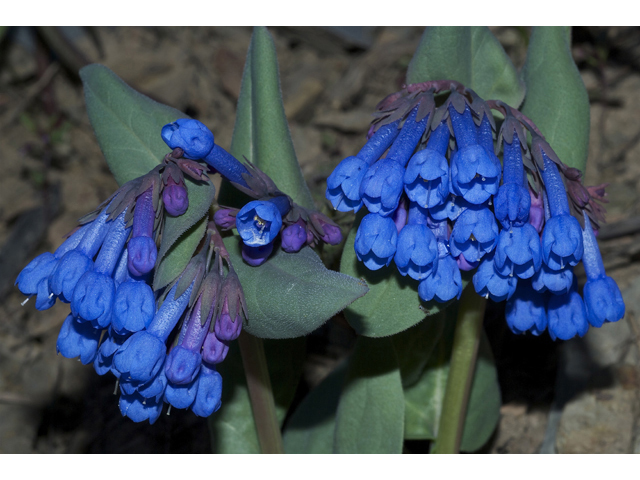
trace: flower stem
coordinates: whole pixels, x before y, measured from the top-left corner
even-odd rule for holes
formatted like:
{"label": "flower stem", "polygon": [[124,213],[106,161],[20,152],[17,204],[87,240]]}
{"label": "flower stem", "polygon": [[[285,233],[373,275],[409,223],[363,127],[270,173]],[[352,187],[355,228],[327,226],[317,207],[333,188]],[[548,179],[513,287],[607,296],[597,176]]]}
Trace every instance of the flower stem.
{"label": "flower stem", "polygon": [[468,402],[475,371],[477,354],[484,316],[486,299],[476,294],[473,288],[467,288],[463,291],[459,306],[448,377],[443,404],[443,409],[440,419],[438,435],[431,453],[447,454],[459,452]]}
{"label": "flower stem", "polygon": [[262,453],[284,453],[279,423],[276,416],[275,405],[269,374],[267,366],[264,347],[262,339],[253,336],[243,331],[238,338],[254,419],[260,447]]}

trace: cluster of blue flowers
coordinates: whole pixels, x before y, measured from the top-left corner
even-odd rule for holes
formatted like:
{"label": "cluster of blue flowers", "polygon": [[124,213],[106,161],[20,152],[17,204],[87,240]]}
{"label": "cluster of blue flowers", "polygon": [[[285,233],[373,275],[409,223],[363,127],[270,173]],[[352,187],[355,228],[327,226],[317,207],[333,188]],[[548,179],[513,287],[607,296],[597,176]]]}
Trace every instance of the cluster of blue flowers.
{"label": "cluster of blue flowers", "polygon": [[[563,165],[533,123],[518,111],[499,101],[483,101],[471,90],[455,82],[443,81],[411,85],[382,101],[365,146],[354,156],[345,158],[328,177],[326,196],[337,210],[357,212],[364,204],[370,212],[362,218],[356,233],[355,250],[357,257],[370,270],[381,269],[394,261],[399,272],[418,281],[418,294],[423,301],[447,302],[460,297],[463,286],[461,271],[473,271],[473,285],[477,293],[498,302],[506,300],[506,319],[512,332],[540,334],[547,328],[552,338],[567,339],[585,334],[590,325],[597,327],[623,318],[625,308],[619,288],[605,272],[593,230],[603,218],[604,209],[597,202],[604,201],[604,186],[584,188],[580,182],[581,172]],[[573,269],[582,260],[588,279],[580,297]],[[496,143],[494,139],[495,123],[491,109],[499,110],[504,118]],[[434,94],[450,91],[445,102],[436,109]],[[527,144],[527,132],[532,138],[531,148]],[[497,156],[502,149],[502,163]]]}
{"label": "cluster of blue flowers", "polygon": [[325,216],[301,208],[277,188],[271,179],[252,165],[244,165],[215,143],[213,135],[205,125],[196,120],[182,119],[162,128],[161,137],[173,151],[151,172],[124,185],[98,209],[80,220],[80,225],[54,253],[45,253],[32,260],[20,273],[16,282],[21,292],[29,297],[36,296],[35,307],[40,310],[51,308],[57,299],[70,304],[71,312],[63,323],[57,342],[58,352],[67,358],[79,358],[83,364],[91,363],[100,376],[110,372],[118,379],[121,413],[136,422],[157,420],[165,403],[179,409],[189,409],[199,416],[207,417],[220,408],[222,381],[215,367],[226,358],[230,342],[240,335],[247,310],[241,285],[214,221],[209,222],[205,239],[183,272],[167,286],[154,292],[151,286],[158,259],[158,247],[165,217],[183,215],[190,205],[184,175],[196,181],[211,182],[206,172],[217,171],[239,189],[256,199],[241,209],[221,209],[214,218],[224,229],[237,228],[243,241],[243,257],[251,266],[265,262],[282,230],[282,249],[294,253],[305,245],[314,245],[320,241],[338,243],[342,240],[339,228]]}

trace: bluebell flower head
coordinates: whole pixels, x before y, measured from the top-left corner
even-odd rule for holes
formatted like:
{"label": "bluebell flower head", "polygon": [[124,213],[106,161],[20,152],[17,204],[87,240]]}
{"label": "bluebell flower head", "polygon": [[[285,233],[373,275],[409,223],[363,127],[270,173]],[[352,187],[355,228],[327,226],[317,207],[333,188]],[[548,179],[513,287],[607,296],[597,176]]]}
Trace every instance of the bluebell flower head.
{"label": "bluebell flower head", "polygon": [[229,342],[218,339],[214,332],[209,332],[206,337],[203,345],[202,354],[203,361],[214,365],[222,362],[226,358],[229,348]]}
{"label": "bluebell flower head", "polygon": [[543,293],[537,292],[532,288],[530,281],[519,281],[514,294],[506,301],[505,314],[507,323],[512,332],[516,334],[522,334],[529,331],[535,336],[539,336],[547,327],[548,319],[546,309],[547,295]]}
{"label": "bluebell flower head", "polygon": [[558,295],[561,294],[567,293],[571,287],[574,277],[572,268],[565,268],[562,270],[553,270],[544,263],[543,263],[539,271],[536,272],[531,278],[532,286],[536,291],[543,292],[547,290]]}
{"label": "bluebell flower head", "polygon": [[63,324],[58,336],[56,347],[58,352],[66,358],[74,358],[79,357],[82,363],[86,365],[92,362],[96,358],[101,331],[93,328],[90,324],[78,322],[72,315],[68,315]]}
{"label": "bluebell flower head", "polygon": [[132,280],[121,283],[116,289],[112,312],[111,324],[115,331],[120,333],[140,331],[148,327],[153,319],[155,312],[155,299],[152,288],[145,282]]}
{"label": "bluebell flower head", "polygon": [[511,226],[520,226],[527,222],[531,206],[531,199],[529,191],[525,186],[513,183],[506,183],[501,186],[494,200],[494,208],[496,219],[502,224],[505,229]]}
{"label": "bluebell flower head", "polygon": [[477,262],[487,253],[491,252],[495,247],[498,239],[499,231],[493,213],[485,206],[473,206],[465,210],[459,217],[455,223],[451,234],[449,242],[451,254],[456,257],[463,253],[465,258],[468,262]]}
{"label": "bluebell flower head", "polygon": [[523,279],[531,278],[541,267],[542,260],[540,238],[534,227],[527,223],[520,226],[515,226],[508,228],[504,228],[500,233],[495,255],[494,260],[495,267],[498,272],[504,276],[514,274]]}
{"label": "bluebell flower head", "polygon": [[200,371],[199,380],[199,384],[195,400],[190,409],[198,416],[203,417],[208,417],[219,409],[221,405],[222,385],[222,377],[215,369],[203,364]]}
{"label": "bluebell flower head", "polygon": [[399,271],[403,276],[407,275],[416,280],[421,280],[430,275],[432,271],[437,269],[438,261],[438,250],[436,238],[429,228],[425,225],[421,224],[410,224],[403,227],[398,235],[396,252],[394,258],[395,263]]}
{"label": "bluebell flower head", "polygon": [[19,274],[16,283],[19,289],[26,296],[37,295],[36,302],[36,308],[39,310],[45,310],[51,307],[55,302],[55,296],[52,296],[49,287],[49,277],[59,260],[53,254],[46,252],[33,259]]}
{"label": "bluebell flower head", "polygon": [[379,214],[383,216],[391,215],[397,209],[404,185],[404,166],[393,158],[388,157],[381,160],[369,167],[365,174],[361,184],[360,193],[365,204],[370,212]]}
{"label": "bluebell flower head", "polygon": [[162,401],[151,398],[145,398],[137,393],[133,394],[129,395],[121,394],[119,402],[119,407],[122,415],[128,417],[134,422],[139,423],[148,420],[151,425],[160,417],[163,405]]}
{"label": "bluebell flower head", "polygon": [[471,204],[481,204],[485,202],[498,192],[501,170],[499,161],[492,156],[481,145],[473,145],[466,148],[458,149],[451,157],[451,184],[452,192],[461,196]]}
{"label": "bluebell flower head", "polygon": [[113,278],[105,274],[94,271],[88,271],[79,279],[73,293],[71,304],[71,310],[73,315],[84,321],[93,322],[96,328],[105,328],[111,323],[111,312],[113,301],[115,294],[115,287]]}
{"label": "bluebell flower head", "polygon": [[358,260],[362,261],[369,270],[377,270],[385,266],[389,265],[396,251],[398,233],[394,221],[389,217],[383,217],[374,213],[370,213],[363,218],[357,230],[355,241],[355,249]]}
{"label": "bluebell flower head", "polygon": [[157,248],[155,240],[147,236],[137,236],[130,239],[127,245],[128,257],[128,265],[130,273],[135,276],[142,276],[149,272],[154,268],[157,258]]}
{"label": "bluebell flower head", "polygon": [[117,334],[111,329],[109,329],[105,339],[100,346],[98,350],[98,353],[94,361],[94,368],[98,375],[103,375],[110,371],[119,379],[120,374],[113,366],[113,357],[118,349],[122,346],[128,337],[127,335],[121,335]]}
{"label": "bluebell flower head", "polygon": [[49,289],[64,302],[68,303],[72,300],[75,287],[79,280],[85,273],[93,268],[93,261],[85,254],[77,250],[72,250],[63,255],[56,265],[49,278]]}
{"label": "bluebell flower head", "polygon": [[542,237],[542,252],[545,263],[553,270],[560,270],[568,266],[574,266],[578,264],[582,257],[583,253],[583,245],[582,230],[578,221],[575,217],[568,215],[562,215],[552,216],[545,224]]}
{"label": "bluebell flower head", "polygon": [[473,277],[473,284],[476,291],[479,295],[489,298],[496,302],[500,302],[509,299],[515,291],[517,284],[517,277],[513,276],[503,276],[495,270],[494,260],[495,252],[492,252],[483,259]]}
{"label": "bluebell flower head", "polygon": [[202,159],[211,151],[214,145],[214,137],[211,131],[202,123],[197,120],[189,119],[180,119],[173,123],[166,125],[162,128],[161,135],[165,143],[172,149],[179,148],[183,149],[184,153],[184,157],[195,160]]}
{"label": "bluebell flower head", "polygon": [[167,358],[165,365],[165,372],[169,381],[177,385],[187,384],[193,381],[198,374],[202,360],[200,353],[191,350],[180,345],[178,345],[171,350]]}
{"label": "bluebell flower head", "polygon": [[114,357],[114,367],[119,371],[122,378],[144,383],[153,378],[164,364],[166,353],[166,347],[164,341],[146,331],[141,331],[135,333],[119,348]]}
{"label": "bluebell flower head", "polygon": [[585,283],[583,294],[588,320],[591,325],[595,327],[600,327],[606,322],[615,322],[623,318],[625,311],[625,305],[619,288],[615,281],[609,276],[605,276],[594,280],[589,280]]}
{"label": "bluebell flower head", "polygon": [[449,193],[449,165],[447,160],[444,155],[431,149],[427,148],[418,152],[411,158],[404,175],[405,190],[409,199],[417,203],[424,208],[429,208],[443,204],[446,200]]}
{"label": "bluebell flower head", "polygon": [[194,403],[199,387],[199,378],[197,375],[190,383],[177,385],[170,382],[167,384],[164,395],[164,400],[175,408],[184,409],[189,408]]}
{"label": "bluebell flower head", "polygon": [[248,203],[238,212],[236,219],[236,225],[239,233],[245,244],[252,247],[256,247],[266,245],[272,242],[278,234],[282,225],[282,217],[280,212],[276,206],[271,202],[256,200]]}
{"label": "bluebell flower head", "polygon": [[283,228],[281,235],[281,246],[284,251],[288,253],[296,253],[303,247],[307,239],[307,233],[305,228],[300,224],[296,223]]}
{"label": "bluebell flower head", "polygon": [[345,212],[352,211],[357,212],[361,207],[363,202],[360,192],[361,183],[370,165],[363,159],[353,156],[343,159],[328,177],[327,182],[326,198],[330,201],[335,209],[339,211]]}
{"label": "bluebell flower head", "polygon": [[559,295],[550,295],[547,305],[549,334],[553,340],[559,339],[564,340],[569,340],[577,335],[581,337],[588,331],[589,325],[586,311],[584,303],[577,290],[577,281],[575,278],[569,292]]}
{"label": "bluebell flower head", "polygon": [[455,260],[451,255],[447,255],[439,257],[437,268],[432,274],[421,281],[418,287],[418,292],[421,299],[425,301],[435,300],[441,303],[447,302],[455,298],[459,299],[462,292],[462,281],[460,271]]}

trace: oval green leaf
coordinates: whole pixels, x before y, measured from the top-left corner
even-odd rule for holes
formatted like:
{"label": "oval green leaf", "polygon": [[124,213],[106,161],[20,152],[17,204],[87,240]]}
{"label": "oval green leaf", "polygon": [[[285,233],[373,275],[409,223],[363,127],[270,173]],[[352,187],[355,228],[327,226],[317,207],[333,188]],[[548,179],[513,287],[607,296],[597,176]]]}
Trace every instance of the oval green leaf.
{"label": "oval green leaf", "polygon": [[306,247],[296,254],[289,254],[278,248],[273,256],[265,263],[259,267],[251,267],[242,260],[239,236],[225,238],[225,243],[243,288],[248,309],[248,323],[243,327],[251,334],[261,338],[291,338],[306,335],[317,328],[356,299],[366,294],[368,289],[364,283],[356,279],[328,269],[324,266],[319,256],[311,249]]}
{"label": "oval green leaf", "polygon": [[161,104],[138,92],[129,86],[113,72],[103,65],[93,64],[80,69],[80,74],[83,84],[88,115],[101,149],[114,176],[119,185],[145,174],[158,165],[170,150],[161,138],[160,133],[163,126],[180,118],[188,118],[185,114],[171,107]]}
{"label": "oval green leaf", "polygon": [[347,376],[336,414],[334,453],[401,453],[403,445],[404,415],[404,404],[400,371],[392,342],[387,338],[374,339],[359,337],[351,359]]}
{"label": "oval green leaf", "polygon": [[497,39],[487,27],[427,27],[407,71],[407,83],[416,83],[434,80],[449,79],[458,81],[471,88],[485,100],[494,99],[501,100],[517,108],[524,98],[525,88],[512,62]]}
{"label": "oval green leaf", "polygon": [[570,50],[570,36],[566,27],[534,27],[530,40],[523,75],[527,88],[527,96],[521,112],[533,120],[562,162],[584,172],[588,154],[590,119],[590,106],[587,92]]}

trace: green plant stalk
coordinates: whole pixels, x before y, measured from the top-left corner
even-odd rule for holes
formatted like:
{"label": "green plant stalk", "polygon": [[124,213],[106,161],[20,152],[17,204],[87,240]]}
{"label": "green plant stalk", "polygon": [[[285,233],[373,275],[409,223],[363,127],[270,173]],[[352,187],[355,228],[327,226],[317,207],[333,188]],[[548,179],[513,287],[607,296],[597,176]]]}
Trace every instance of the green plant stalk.
{"label": "green plant stalk", "polygon": [[486,304],[486,299],[478,295],[473,288],[466,288],[463,292],[460,300],[447,383],[436,441],[431,453],[448,454],[459,453],[463,430],[472,383],[474,376],[479,342],[481,334]]}
{"label": "green plant stalk", "polygon": [[279,423],[277,419],[273,394],[267,365],[263,341],[243,331],[238,340],[246,378],[249,395],[261,453],[268,454],[284,453],[282,438]]}

